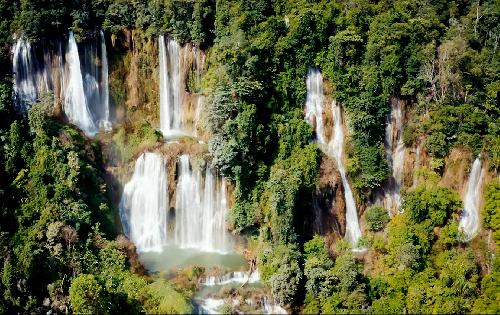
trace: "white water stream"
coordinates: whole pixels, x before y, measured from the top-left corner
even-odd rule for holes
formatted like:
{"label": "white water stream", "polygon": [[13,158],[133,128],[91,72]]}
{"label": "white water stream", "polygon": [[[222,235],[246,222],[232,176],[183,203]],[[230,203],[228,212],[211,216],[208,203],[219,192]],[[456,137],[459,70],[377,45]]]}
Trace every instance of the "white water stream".
{"label": "white water stream", "polygon": [[463,201],[464,207],[460,221],[459,228],[463,231],[467,238],[467,240],[471,240],[478,232],[480,223],[479,217],[481,197],[482,184],[485,173],[485,170],[481,166],[480,158],[478,157],[473,162],[467,185],[467,189]]}
{"label": "white water stream", "polygon": [[346,206],[346,231],[345,236],[355,248],[361,235],[355,200],[347,177],[344,162],[344,133],[341,107],[334,101],[331,103],[334,123],[332,137],[328,143],[326,141],[323,115],[325,111],[324,105],[323,86],[323,79],[319,70],[313,68],[309,68],[306,82],[307,89],[306,106],[306,119],[311,125],[315,127],[316,135],[319,147],[329,156],[335,160],[340,174],[344,191]]}

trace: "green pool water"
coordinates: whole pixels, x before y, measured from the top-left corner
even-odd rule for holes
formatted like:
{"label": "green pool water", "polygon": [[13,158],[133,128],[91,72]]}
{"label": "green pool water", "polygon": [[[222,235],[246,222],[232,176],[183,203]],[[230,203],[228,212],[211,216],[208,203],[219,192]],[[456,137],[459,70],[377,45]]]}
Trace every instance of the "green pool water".
{"label": "green pool water", "polygon": [[146,269],[150,272],[166,272],[189,266],[198,266],[208,268],[216,267],[225,268],[232,270],[247,270],[249,266],[246,260],[241,255],[234,253],[225,254],[214,252],[205,252],[194,249],[185,249],[170,245],[164,247],[162,252],[148,252],[140,253],[139,257]]}

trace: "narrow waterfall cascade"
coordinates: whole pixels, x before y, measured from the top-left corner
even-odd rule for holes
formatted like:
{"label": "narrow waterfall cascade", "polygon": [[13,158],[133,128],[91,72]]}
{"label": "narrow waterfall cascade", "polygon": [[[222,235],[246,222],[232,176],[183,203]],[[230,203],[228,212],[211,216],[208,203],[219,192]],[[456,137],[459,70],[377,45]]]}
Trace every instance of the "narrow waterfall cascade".
{"label": "narrow waterfall cascade", "polygon": [[306,81],[307,91],[305,109],[306,113],[305,116],[306,120],[310,125],[315,126],[315,130],[319,147],[329,156],[335,159],[341,178],[344,189],[346,208],[346,231],[345,235],[352,245],[356,245],[361,236],[355,200],[347,178],[346,172],[343,160],[344,133],[343,128],[341,107],[334,100],[332,103],[332,110],[334,123],[333,130],[333,136],[328,143],[326,141],[323,115],[325,111],[323,91],[323,79],[319,70],[315,68],[309,68]]}
{"label": "narrow waterfall cascade", "polygon": [[341,107],[334,101],[332,103],[332,108],[334,124],[333,129],[333,137],[328,144],[328,148],[331,156],[336,160],[339,172],[340,173],[345,195],[346,209],[346,238],[355,246],[360,238],[361,234],[355,200],[348,181],[344,164],[343,159],[344,132],[343,128]]}
{"label": "narrow waterfall cascade", "polygon": [[110,120],[109,97],[110,99],[109,90],[109,76],[107,52],[106,42],[104,33],[101,29],[100,33],[101,45],[101,73],[102,83],[101,102],[103,109],[104,114],[98,122],[100,127],[106,131],[110,131],[112,128],[109,118]]}
{"label": "narrow waterfall cascade", "polygon": [[466,193],[463,200],[464,206],[461,218],[460,217],[459,227],[466,236],[467,240],[471,240],[479,231],[479,216],[481,197],[482,184],[485,173],[485,170],[481,166],[480,158],[478,157],[473,162],[467,185]]}
{"label": "narrow waterfall cascade", "polygon": [[218,177],[209,165],[205,167],[205,176],[203,177],[202,170],[193,168],[188,155],[182,155],[179,159],[178,171],[179,173],[176,191],[176,203],[175,244],[183,248],[193,248],[202,251],[224,253],[230,251],[230,239],[226,227],[225,219],[227,211],[226,188],[225,180]]}
{"label": "narrow waterfall cascade", "polygon": [[305,110],[306,110],[305,118],[308,123],[315,128],[316,137],[318,142],[320,146],[326,145],[324,133],[323,113],[324,109],[323,83],[323,79],[321,73],[318,69],[314,68],[309,68],[306,81],[307,91]]}
{"label": "narrow waterfall cascade", "polygon": [[182,100],[180,72],[180,46],[174,39],[167,39],[166,43],[164,36],[160,34],[159,41],[159,55],[160,77],[160,123],[161,129],[164,135],[168,135],[175,131],[180,129],[181,125],[181,112]]}
{"label": "narrow waterfall cascade", "polygon": [[60,40],[43,41],[39,43],[32,43],[21,37],[17,41],[12,51],[14,80],[14,98],[17,109],[21,112],[27,112],[32,104],[38,100],[44,93],[52,92],[56,101],[62,103],[64,111],[69,120],[80,128],[89,136],[93,136],[99,129],[110,130],[112,126],[109,122],[109,93],[108,64],[104,34],[101,30],[100,37],[100,49],[91,41],[81,44],[81,56],[73,33],[71,31],[66,43]]}
{"label": "narrow waterfall cascade", "polygon": [[398,99],[391,101],[391,111],[388,117],[387,125],[385,131],[385,140],[384,138],[385,153],[388,164],[391,171],[391,176],[388,181],[384,186],[383,206],[387,209],[390,215],[391,215],[399,211],[401,204],[401,197],[400,192],[402,183],[404,167],[405,148],[403,139],[404,117],[404,103]]}
{"label": "narrow waterfall cascade", "polygon": [[251,284],[260,282],[260,275],[258,270],[254,270],[253,272],[237,271],[228,273],[221,276],[209,276],[200,283],[204,286],[220,286],[229,284],[233,283],[242,284]]}
{"label": "narrow waterfall cascade", "polygon": [[96,133],[97,129],[92,118],[87,102],[86,94],[85,93],[78,49],[73,33],[70,32],[68,44],[68,49],[66,53],[66,60],[68,64],[68,80],[67,87],[65,94],[63,109],[69,120],[83,130],[87,134],[92,135]]}
{"label": "narrow waterfall cascade", "polygon": [[197,94],[197,100],[192,100],[187,92],[186,81],[189,72],[194,68],[195,76],[195,80],[200,80],[202,71],[204,66],[204,55],[201,50],[190,45],[181,46],[178,42],[173,39],[159,35],[159,58],[160,88],[160,127],[164,135],[168,137],[179,135],[183,135],[196,136],[196,125],[198,117],[197,114],[200,103],[199,101],[203,96]]}
{"label": "narrow waterfall cascade", "polygon": [[159,153],[143,153],[136,161],[134,173],[131,179],[124,187],[123,195],[120,204],[120,216],[125,233],[134,244],[139,252],[155,251],[157,252],[162,251],[163,247],[167,244],[167,222],[168,198],[168,190],[166,164],[165,160]]}

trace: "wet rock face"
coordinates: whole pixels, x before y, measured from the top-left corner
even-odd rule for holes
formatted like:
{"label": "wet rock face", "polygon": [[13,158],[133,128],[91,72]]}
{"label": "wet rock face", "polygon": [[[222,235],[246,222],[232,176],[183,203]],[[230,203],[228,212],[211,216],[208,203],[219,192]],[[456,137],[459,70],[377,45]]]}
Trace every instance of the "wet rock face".
{"label": "wet rock face", "polygon": [[313,201],[311,215],[310,234],[318,234],[327,237],[328,241],[333,241],[345,235],[345,228],[346,224],[345,213],[346,209],[343,189],[340,175],[335,165],[336,165],[334,160],[326,156],[322,160],[320,167],[320,174],[316,190],[313,193]]}

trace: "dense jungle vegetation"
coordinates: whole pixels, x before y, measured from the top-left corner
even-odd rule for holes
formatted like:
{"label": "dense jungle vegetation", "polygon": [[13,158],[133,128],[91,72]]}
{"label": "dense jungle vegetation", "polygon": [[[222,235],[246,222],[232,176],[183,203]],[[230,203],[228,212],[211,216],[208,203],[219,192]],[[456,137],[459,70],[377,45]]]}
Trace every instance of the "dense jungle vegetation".
{"label": "dense jungle vegetation", "polygon": [[[135,37],[153,39],[166,33],[183,43],[190,42],[207,52],[207,71],[199,88],[208,96],[207,129],[211,135],[209,150],[215,165],[234,187],[230,224],[257,248],[260,274],[278,302],[300,313],[500,313],[500,262],[495,251],[500,241],[500,4],[498,0],[473,1],[413,0],[87,0],[0,0],[0,313],[45,313],[50,309],[80,313],[191,313],[188,290],[165,280],[145,276],[132,245],[113,225],[116,208],[112,201],[103,164],[102,144],[63,122],[53,109],[51,95],[39,100],[25,116],[13,110],[11,47],[20,34],[34,41],[53,38],[72,30],[79,41],[92,36],[100,29],[117,38],[124,32],[133,31]],[[320,236],[305,233],[304,222],[318,178],[323,155],[314,141],[313,128],[304,120],[305,76],[310,66],[320,68],[333,96],[344,108],[349,131],[346,147],[348,173],[367,229],[361,241],[369,252],[361,258],[354,255],[348,242],[338,239],[332,246]],[[365,207],[374,193],[390,176],[383,141],[390,97],[398,97],[410,103],[404,134],[405,145],[410,147],[422,140],[432,166],[415,171],[421,179],[418,185],[404,190],[402,213],[390,218],[381,207]],[[486,160],[490,176],[483,193],[482,232],[474,242],[465,242],[457,226],[462,205],[458,191],[440,184],[451,152],[455,149]]]}

